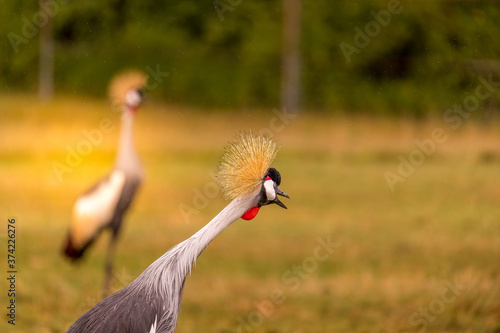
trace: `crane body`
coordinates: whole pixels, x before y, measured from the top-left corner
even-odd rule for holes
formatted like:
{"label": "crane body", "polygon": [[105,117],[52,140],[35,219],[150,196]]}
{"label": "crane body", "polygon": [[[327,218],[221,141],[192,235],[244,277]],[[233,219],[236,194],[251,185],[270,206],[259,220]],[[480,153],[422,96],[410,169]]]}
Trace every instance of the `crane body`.
{"label": "crane body", "polygon": [[[213,239],[221,232],[240,217],[258,201],[254,197],[243,199],[235,199],[204,227],[188,239],[175,246],[154,262],[138,277],[131,283],[119,291],[103,300],[96,306],[83,315],[70,329],[67,333],[78,332],[152,332],[173,332],[176,324],[185,280],[197,258]],[[94,318],[101,318],[101,320],[94,320]]]}
{"label": "crane body", "polygon": [[122,108],[120,136],[115,164],[112,171],[95,184],[77,199],[73,208],[72,216],[67,239],[64,249],[64,253],[73,260],[77,260],[83,256],[86,250],[100,234],[103,229],[110,229],[111,235],[106,257],[104,289],[110,291],[112,272],[112,264],[116,242],[120,231],[125,213],[129,208],[144,177],[144,172],[133,143],[133,127],[135,115],[143,99],[141,89],[145,81],[141,73],[128,73],[116,78],[112,84],[111,89]]}
{"label": "crane body", "polygon": [[[268,167],[277,151],[275,144],[269,144],[270,140],[259,138],[252,135],[246,137],[242,135],[239,141],[228,148],[219,169],[219,181],[226,198],[233,199],[226,207],[207,224],[192,236],[172,248],[153,263],[131,283],[119,291],[103,300],[78,319],[69,329],[68,333],[116,333],[120,332],[139,333],[170,333],[174,331],[177,321],[185,280],[196,260],[213,239],[226,228],[241,217],[254,218],[260,207],[274,203],[286,209],[286,206],[278,199],[278,195],[290,197],[277,187],[282,182],[278,170]],[[231,186],[235,180],[241,180],[241,186]]]}

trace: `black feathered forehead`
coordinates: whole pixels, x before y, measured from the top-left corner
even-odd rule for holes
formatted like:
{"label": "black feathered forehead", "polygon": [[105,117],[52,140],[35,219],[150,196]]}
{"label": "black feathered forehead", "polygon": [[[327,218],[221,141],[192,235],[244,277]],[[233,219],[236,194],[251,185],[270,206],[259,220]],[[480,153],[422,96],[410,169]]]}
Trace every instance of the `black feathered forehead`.
{"label": "black feathered forehead", "polygon": [[281,176],[279,172],[274,168],[269,168],[267,171],[266,175],[265,175],[264,179],[268,176],[275,182],[277,186],[279,186],[281,182]]}

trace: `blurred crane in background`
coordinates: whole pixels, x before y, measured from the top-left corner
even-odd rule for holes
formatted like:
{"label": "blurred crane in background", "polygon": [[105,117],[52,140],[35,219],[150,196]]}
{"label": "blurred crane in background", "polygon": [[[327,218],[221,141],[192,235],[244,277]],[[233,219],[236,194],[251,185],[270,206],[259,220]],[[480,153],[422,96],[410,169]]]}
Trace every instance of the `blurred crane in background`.
{"label": "blurred crane in background", "polygon": [[137,190],[143,180],[143,169],[135,150],[133,143],[133,125],[135,115],[143,100],[143,94],[142,90],[146,82],[146,76],[139,72],[128,72],[118,76],[112,81],[109,91],[113,106],[122,107],[121,130],[117,155],[114,168],[111,172],[78,198],[73,208],[72,218],[64,251],[67,256],[74,260],[81,258],[85,251],[105,228],[111,229],[111,237],[108,247],[105,264],[104,290],[109,293],[111,285],[114,253],[117,239],[125,213],[131,204]]}
{"label": "blurred crane in background", "polygon": [[191,237],[175,246],[154,262],[134,281],[116,293],[106,298],[87,312],[72,325],[68,331],[72,333],[77,332],[95,333],[99,332],[162,333],[173,332],[177,323],[179,310],[185,279],[199,255],[218,234],[239,218],[252,219],[262,206],[274,203],[286,208],[276,195],[290,197],[278,188],[281,182],[281,176],[277,170],[269,167],[277,152],[276,143],[270,139],[242,134],[238,140],[227,147],[219,169],[218,180],[225,197],[232,200],[223,210],[206,225]]}

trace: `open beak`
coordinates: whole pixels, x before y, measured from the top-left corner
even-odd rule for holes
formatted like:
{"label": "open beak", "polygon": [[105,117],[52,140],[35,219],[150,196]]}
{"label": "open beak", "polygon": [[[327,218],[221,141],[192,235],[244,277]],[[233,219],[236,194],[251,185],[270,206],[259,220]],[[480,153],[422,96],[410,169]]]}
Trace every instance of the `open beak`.
{"label": "open beak", "polygon": [[278,195],[280,195],[289,199],[290,199],[289,195],[287,194],[281,190],[276,186],[275,189],[276,194],[277,194],[275,198],[272,202],[276,204],[285,209],[287,209],[287,207],[279,200]]}

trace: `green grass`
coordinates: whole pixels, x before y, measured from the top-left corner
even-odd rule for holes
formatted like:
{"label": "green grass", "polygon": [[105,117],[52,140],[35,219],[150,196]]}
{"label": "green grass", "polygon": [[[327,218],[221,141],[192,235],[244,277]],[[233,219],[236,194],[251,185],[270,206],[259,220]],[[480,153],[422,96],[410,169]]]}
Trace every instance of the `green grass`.
{"label": "green grass", "polygon": [[[307,114],[292,121],[275,135],[282,147],[273,165],[283,174],[282,189],[292,196],[286,211],[274,206],[263,208],[254,221],[238,221],[220,235],[204,252],[187,280],[177,331],[182,332],[326,332],[427,332],[500,332],[500,193],[499,160],[500,126],[468,123],[456,131],[435,119],[420,123],[363,118],[340,118]],[[32,96],[0,96],[0,180],[1,244],[0,303],[5,312],[8,300],[5,268],[7,217],[17,217],[17,319],[15,328],[7,324],[4,314],[0,323],[0,332],[61,332],[102,298],[103,261],[108,235],[101,237],[81,264],[72,266],[60,255],[74,199],[112,166],[120,119],[103,101],[61,98],[48,105],[39,105]],[[211,195],[206,206],[186,220],[179,209],[180,205],[193,205],[194,190],[209,187],[224,145],[240,130],[268,128],[273,116],[263,111],[242,111],[233,115],[210,110],[192,110],[149,102],[138,115],[135,131],[138,150],[146,170],[147,178],[125,223],[116,258],[117,289],[130,282],[152,262],[172,246],[193,234],[227,204],[218,196]],[[414,139],[427,139],[435,126],[444,128],[449,138],[392,193],[383,174],[397,171],[399,154],[407,158],[415,148]],[[51,166],[54,161],[65,163],[66,145],[75,148],[84,138],[82,131],[95,129],[102,118],[109,118],[116,125],[81,163],[58,181]],[[319,238],[328,238],[338,246],[323,260],[314,260]],[[447,288],[447,282],[466,286],[452,298]],[[431,308],[427,320],[419,311]],[[443,293],[452,301],[439,301]]]}

